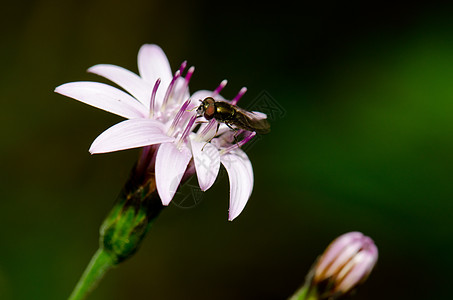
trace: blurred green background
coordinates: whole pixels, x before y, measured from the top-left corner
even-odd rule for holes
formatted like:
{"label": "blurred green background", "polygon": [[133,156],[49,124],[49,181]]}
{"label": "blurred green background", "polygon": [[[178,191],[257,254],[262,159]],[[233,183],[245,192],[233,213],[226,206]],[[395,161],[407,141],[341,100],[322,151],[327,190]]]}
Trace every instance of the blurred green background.
{"label": "blurred green background", "polygon": [[98,228],[111,206],[138,154],[136,150],[92,156],[87,151],[94,137],[122,119],[52,92],[55,87],[65,82],[102,79],[85,72],[88,67],[100,63],[112,63],[137,72],[136,57],[139,47],[145,43],[157,43],[165,50],[174,71],[184,59],[197,68],[191,83],[191,90],[215,88],[223,78],[230,79],[223,95],[230,98],[244,85],[250,89],[239,104],[245,108],[264,91],[281,109],[272,122],[272,131],[247,149],[256,174],[254,192],[242,214],[233,222],[227,222],[228,198],[228,180],[224,175],[195,208],[185,209],[171,205],[162,213],[136,255],[108,274],[90,299],[286,299],[302,282],[313,261],[336,236],[351,230],[362,231],[374,239],[380,250],[379,261],[368,282],[359,289],[354,299],[447,299],[451,294],[453,207],[453,7],[429,2],[418,4],[328,1],[301,3],[300,7],[288,2],[250,4],[229,2],[175,1],[46,1],[5,2],[0,20],[1,42],[0,88],[3,108],[0,120],[1,139],[0,222],[0,299],[66,299],[98,245]]}

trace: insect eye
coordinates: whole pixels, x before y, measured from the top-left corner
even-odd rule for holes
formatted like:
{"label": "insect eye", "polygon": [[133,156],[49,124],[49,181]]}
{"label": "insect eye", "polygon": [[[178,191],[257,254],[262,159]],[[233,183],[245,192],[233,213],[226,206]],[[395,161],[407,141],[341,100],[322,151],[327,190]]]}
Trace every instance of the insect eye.
{"label": "insect eye", "polygon": [[215,109],[214,105],[208,105],[205,110],[204,113],[204,117],[209,120],[210,119],[212,119],[214,117]]}
{"label": "insect eye", "polygon": [[208,97],[204,99],[203,102],[204,103],[206,107],[215,103],[215,101],[212,97]]}

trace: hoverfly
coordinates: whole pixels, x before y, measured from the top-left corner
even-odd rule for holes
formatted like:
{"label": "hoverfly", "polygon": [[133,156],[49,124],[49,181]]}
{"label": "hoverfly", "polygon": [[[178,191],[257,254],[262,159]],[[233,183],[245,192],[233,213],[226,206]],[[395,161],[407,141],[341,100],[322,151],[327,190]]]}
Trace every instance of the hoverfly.
{"label": "hoverfly", "polygon": [[248,111],[226,102],[222,101],[215,101],[212,97],[208,97],[203,100],[197,110],[197,113],[199,117],[203,116],[207,120],[215,119],[219,123],[216,132],[216,136],[221,122],[224,123],[231,129],[235,131],[241,129],[262,134],[270,133],[270,124],[266,119],[253,112]]}

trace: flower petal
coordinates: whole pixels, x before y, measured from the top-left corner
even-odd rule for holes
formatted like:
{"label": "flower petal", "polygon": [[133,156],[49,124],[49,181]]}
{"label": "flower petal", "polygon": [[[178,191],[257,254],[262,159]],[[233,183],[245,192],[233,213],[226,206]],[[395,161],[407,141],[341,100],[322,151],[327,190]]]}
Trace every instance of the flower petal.
{"label": "flower petal", "polygon": [[79,82],[74,82],[68,83],[58,86],[54,91],[58,93],[72,98],[101,109],[130,119],[135,118],[142,118],[148,116],[148,109],[135,99],[128,94],[114,87],[102,83],[81,81]]}
{"label": "flower petal", "polygon": [[332,264],[327,267],[325,275],[327,277],[329,277],[336,273],[337,273],[344,267],[345,263],[351,260],[359,251],[363,244],[360,240],[356,240],[354,241],[353,241],[347,245],[339,252]]}
{"label": "flower petal", "polygon": [[220,165],[220,156],[219,152],[215,146],[211,144],[204,141],[199,142],[194,140],[191,140],[192,155],[193,153],[195,167],[199,184],[201,190],[205,191],[211,187],[215,181],[217,177],[219,171]]}
{"label": "flower petal", "polygon": [[132,119],[130,120],[126,120],[115,125],[106,130],[97,137],[93,142],[90,148],[90,153],[94,154],[110,152],[146,146],[148,145],[173,142],[175,138],[167,136],[164,132],[161,124],[156,121],[148,119]]}
{"label": "flower petal", "polygon": [[360,232],[349,232],[338,237],[329,245],[327,249],[319,260],[317,264],[315,276],[315,280],[319,280],[319,278],[324,277],[328,277],[325,275],[329,268],[333,263],[336,258],[340,255],[347,246],[358,240],[360,240],[365,236]]}
{"label": "flower petal", "polygon": [[338,275],[340,283],[335,289],[339,291],[348,291],[368,277],[376,262],[375,256],[370,255],[364,251],[363,251],[355,255],[353,259],[347,263],[347,265],[343,267],[342,272]]}
{"label": "flower petal", "polygon": [[190,161],[192,156],[190,151],[184,144],[181,150],[177,148],[174,143],[166,143],[160,145],[156,157],[156,164],[155,169],[157,190],[163,205],[167,206],[171,201],[179,186],[182,178]]}
{"label": "flower petal", "polygon": [[169,62],[165,54],[162,49],[158,46],[153,44],[144,44],[140,49],[138,55],[138,66],[141,77],[149,83],[154,84],[157,79],[161,77],[162,83],[166,83],[165,87],[169,84],[173,76],[171,70]]}
{"label": "flower petal", "polygon": [[162,80],[156,93],[155,104],[154,110],[159,110],[163,102],[166,93],[171,81],[173,77],[168,59],[163,51],[159,46],[152,44],[144,44],[140,49],[138,55],[138,67],[141,77],[153,87],[157,80],[158,79]]}
{"label": "flower petal", "polygon": [[148,84],[137,75],[134,73],[128,70],[118,66],[107,64],[100,64],[92,67],[88,69],[88,73],[89,72],[99,75],[110,80],[123,88],[143,104],[147,107],[149,107],[150,100],[152,88],[152,85]]}
{"label": "flower petal", "polygon": [[243,210],[250,196],[253,189],[253,171],[251,163],[246,154],[241,149],[237,149],[221,156],[221,161],[228,173],[229,177],[230,188],[229,221],[231,221],[237,217]]}

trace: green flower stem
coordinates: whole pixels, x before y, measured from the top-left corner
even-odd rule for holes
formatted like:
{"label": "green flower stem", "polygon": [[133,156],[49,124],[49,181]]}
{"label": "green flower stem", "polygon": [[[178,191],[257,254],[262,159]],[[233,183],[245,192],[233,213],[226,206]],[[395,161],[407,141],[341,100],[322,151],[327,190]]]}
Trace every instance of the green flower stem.
{"label": "green flower stem", "polygon": [[100,231],[100,244],[99,249],[93,257],[68,300],[75,300],[84,299],[97,285],[108,270],[129,258],[137,251],[150,227],[163,208],[162,204],[156,189],[155,180],[154,176],[145,176],[134,168],[134,170],[119,196],[115,204],[101,226]]}
{"label": "green flower stem", "polygon": [[310,288],[310,286],[306,284],[305,284],[292,295],[288,300],[318,300],[318,296],[316,291],[314,288]]}
{"label": "green flower stem", "polygon": [[97,251],[91,260],[72,293],[68,299],[69,300],[78,300],[85,299],[89,292],[94,289],[107,271],[114,266],[114,261],[110,254],[101,248],[97,250]]}

